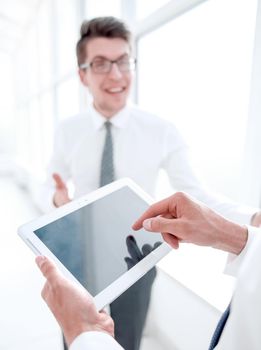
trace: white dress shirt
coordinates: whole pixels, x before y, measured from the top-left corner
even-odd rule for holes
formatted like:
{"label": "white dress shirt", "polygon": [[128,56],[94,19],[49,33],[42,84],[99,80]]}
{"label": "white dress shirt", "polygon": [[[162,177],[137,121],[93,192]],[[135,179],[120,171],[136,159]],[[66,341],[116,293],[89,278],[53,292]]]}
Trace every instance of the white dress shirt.
{"label": "white dress shirt", "polygon": [[[215,349],[220,350],[244,350],[248,349],[255,350],[259,350],[261,342],[261,251],[261,233],[259,229],[249,227],[249,238],[246,246],[239,256],[235,258],[231,263],[233,271],[238,271],[238,278],[236,287],[231,305],[230,315],[221,336],[218,344]],[[119,350],[123,348],[111,337],[107,334],[99,332],[85,332],[78,336],[71,345],[70,350],[98,350],[102,349],[111,350]],[[189,337],[189,328],[187,331]]]}
{"label": "white dress shirt", "polygon": [[[212,194],[204,188],[193,172],[188,159],[188,148],[180,134],[173,124],[131,105],[127,106],[111,118],[114,149],[114,167],[116,179],[127,177],[131,178],[148,193],[153,197],[158,175],[160,169],[165,169],[168,175],[174,190],[184,191],[198,199],[228,218],[239,223],[249,223],[252,216],[258,209],[240,206],[222,197]],[[56,132],[53,155],[49,166],[47,180],[39,196],[38,204],[44,212],[54,209],[53,201],[54,185],[52,178],[52,173],[56,172],[61,175],[64,181],[72,180],[75,187],[74,199],[99,188],[100,167],[105,135],[104,123],[106,119],[102,116],[90,105],[86,113],[69,118],[60,124]]]}
{"label": "white dress shirt", "polygon": [[120,346],[120,344],[115,341],[109,334],[100,332],[85,332],[80,335],[74,340],[69,349],[70,350],[100,350],[104,349],[105,350],[120,350],[124,349]]}
{"label": "white dress shirt", "polygon": [[242,252],[232,263],[232,271],[238,271],[236,288],[232,299],[229,317],[218,344],[215,349],[218,350],[243,350],[247,349],[256,350],[260,349],[261,345],[261,234],[260,229],[248,227],[249,236],[248,243]]}

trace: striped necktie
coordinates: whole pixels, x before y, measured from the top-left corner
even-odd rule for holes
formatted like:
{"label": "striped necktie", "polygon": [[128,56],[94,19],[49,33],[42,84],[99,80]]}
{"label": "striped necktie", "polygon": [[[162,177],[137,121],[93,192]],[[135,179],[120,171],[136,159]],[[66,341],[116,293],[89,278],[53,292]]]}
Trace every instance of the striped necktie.
{"label": "striped necktie", "polygon": [[216,346],[218,344],[219,340],[224,328],[230,313],[230,303],[229,305],[221,317],[219,321],[212,337],[211,342],[209,348],[209,350],[213,350]]}
{"label": "striped necktie", "polygon": [[108,121],[107,120],[104,124],[106,131],[104,146],[102,156],[101,162],[100,181],[100,187],[110,183],[115,180],[114,179],[114,175],[113,154],[113,144],[112,139],[111,128],[112,124]]}

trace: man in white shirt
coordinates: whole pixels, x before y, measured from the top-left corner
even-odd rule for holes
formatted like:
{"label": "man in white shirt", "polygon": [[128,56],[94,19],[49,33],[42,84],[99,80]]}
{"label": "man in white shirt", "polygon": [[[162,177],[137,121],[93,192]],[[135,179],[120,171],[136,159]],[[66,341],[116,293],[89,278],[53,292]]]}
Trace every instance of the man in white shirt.
{"label": "man in white shirt", "polygon": [[[260,330],[261,320],[261,242],[260,229],[242,226],[225,219],[201,203],[192,199],[183,193],[177,193],[172,196],[153,205],[141,216],[133,226],[136,231],[142,227],[151,232],[162,232],[163,239],[174,248],[178,248],[181,242],[193,243],[198,245],[209,246],[229,252],[232,256],[231,269],[238,270],[237,284],[231,304],[229,316],[215,349],[220,350],[260,350],[261,334]],[[112,350],[123,349],[113,338],[113,320],[105,313],[96,311],[91,297],[85,289],[71,283],[61,275],[52,262],[44,257],[37,257],[36,262],[47,280],[43,290],[42,295],[62,328],[71,350],[101,349]]]}
{"label": "man in white shirt", "polygon": [[160,169],[164,169],[167,173],[174,189],[187,192],[216,210],[223,215],[239,223],[252,223],[258,225],[261,221],[261,214],[257,213],[259,209],[245,207],[235,204],[220,196],[214,195],[207,191],[194,174],[188,159],[188,149],[182,137],[173,124],[163,120],[156,116],[127,103],[133,77],[135,61],[131,56],[131,34],[124,23],[113,17],[102,17],[83,22],[81,29],[81,36],[77,44],[77,55],[79,70],[79,76],[83,85],[87,88],[93,97],[93,101],[87,108],[85,113],[69,118],[60,124],[55,136],[53,153],[48,170],[47,179],[39,197],[39,205],[45,213],[70,201],[67,184],[70,179],[73,183],[75,188],[74,198],[88,193],[100,187],[101,163],[106,131],[105,122],[110,120],[113,143],[113,156],[114,180],[124,177],[130,177],[147,192],[153,196],[158,175]]}
{"label": "man in white shirt", "polygon": [[[48,172],[47,180],[39,197],[39,203],[44,212],[64,204],[71,200],[68,193],[67,181],[71,180],[75,188],[74,199],[98,188],[101,184],[102,155],[106,137],[106,131],[105,122],[110,121],[113,146],[112,165],[114,174],[110,181],[125,177],[130,177],[146,191],[153,196],[159,169],[165,169],[174,188],[185,191],[206,203],[223,215],[240,223],[259,223],[261,216],[257,209],[240,206],[206,191],[195,175],[188,160],[186,144],[175,127],[170,123],[127,103],[132,81],[135,61],[131,56],[131,33],[123,22],[111,17],[103,17],[83,22],[81,29],[81,37],[77,44],[77,55],[79,70],[79,76],[83,85],[88,89],[93,98],[93,103],[89,105],[85,113],[65,120],[58,128],[55,136],[54,149]],[[130,345],[130,350],[139,348]]]}

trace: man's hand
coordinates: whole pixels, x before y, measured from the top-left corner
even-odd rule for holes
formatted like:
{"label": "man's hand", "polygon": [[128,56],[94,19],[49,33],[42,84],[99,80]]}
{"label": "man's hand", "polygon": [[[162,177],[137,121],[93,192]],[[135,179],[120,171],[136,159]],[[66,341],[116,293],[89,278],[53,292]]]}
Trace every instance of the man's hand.
{"label": "man's hand", "polygon": [[246,244],[247,238],[247,228],[236,224],[227,220],[213,211],[203,204],[191,198],[186,194],[179,192],[170,197],[159,202],[151,206],[133,225],[133,230],[138,230],[143,227],[148,231],[155,232],[161,232],[164,240],[174,248],[179,248],[179,242],[192,243],[203,246],[210,246],[214,248],[221,249],[235,254],[239,254]]}
{"label": "man's hand", "polygon": [[261,211],[260,211],[256,213],[255,213],[252,218],[251,220],[251,224],[252,226],[261,227]]}
{"label": "man's hand", "polygon": [[114,334],[114,324],[112,319],[104,312],[97,312],[91,296],[85,289],[64,278],[52,262],[45,257],[41,256],[37,256],[36,261],[39,268],[47,280],[42,291],[42,296],[45,301],[51,310],[62,329],[68,345],[69,346],[74,339],[83,332],[90,331],[98,331],[105,332],[113,336]]}
{"label": "man's hand", "polygon": [[59,174],[55,173],[52,175],[55,182],[55,185],[56,189],[53,198],[53,202],[56,207],[59,207],[71,201],[68,194],[68,189],[66,185]]}

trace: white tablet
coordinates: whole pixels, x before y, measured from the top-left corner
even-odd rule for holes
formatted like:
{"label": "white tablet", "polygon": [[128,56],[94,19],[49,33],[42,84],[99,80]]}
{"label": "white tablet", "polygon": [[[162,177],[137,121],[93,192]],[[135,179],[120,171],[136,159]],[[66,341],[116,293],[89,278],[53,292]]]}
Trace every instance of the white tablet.
{"label": "white tablet", "polygon": [[123,179],[114,182],[67,204],[31,222],[19,227],[18,233],[28,246],[38,255],[45,255],[52,259],[66,276],[84,286],[93,296],[97,309],[100,310],[115,299],[149,270],[172,249],[165,243],[163,243],[128,270],[125,258],[130,256],[126,242],[126,237],[134,236],[139,249],[146,244],[153,245],[162,239],[160,234],[147,232],[143,229],[136,232],[130,227],[152,202],[151,198],[130,179]]}

